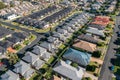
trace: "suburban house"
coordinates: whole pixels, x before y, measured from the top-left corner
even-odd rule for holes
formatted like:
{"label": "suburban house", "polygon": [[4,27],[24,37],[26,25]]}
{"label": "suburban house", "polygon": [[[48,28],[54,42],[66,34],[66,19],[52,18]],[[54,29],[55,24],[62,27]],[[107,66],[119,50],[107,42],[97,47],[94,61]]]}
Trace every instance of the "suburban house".
{"label": "suburban house", "polygon": [[7,37],[10,37],[13,32],[12,30],[8,29],[5,28],[0,26],[0,41]]}
{"label": "suburban house", "polygon": [[96,28],[99,30],[104,30],[106,26],[103,26],[99,24],[89,24],[89,27]]}
{"label": "suburban house", "polygon": [[85,31],[92,34],[93,34],[97,36],[105,37],[105,35],[103,31],[104,30],[99,30],[95,28],[89,28]]}
{"label": "suburban house", "polygon": [[58,47],[54,47],[56,46],[52,43],[46,42],[44,42],[39,45],[44,48],[53,53],[54,53],[57,48]]}
{"label": "suburban house", "polygon": [[65,42],[67,38],[63,36],[65,35],[62,34],[57,32],[53,32],[53,35],[51,36],[58,38],[60,38],[58,39],[62,41]]}
{"label": "suburban house", "polygon": [[1,46],[0,47],[0,55],[5,54],[6,50]]}
{"label": "suburban house", "polygon": [[110,17],[106,16],[96,16],[93,22],[92,23],[92,24],[96,24],[101,25],[106,27],[109,23],[110,21]]}
{"label": "suburban house", "polygon": [[15,68],[13,70],[14,72],[19,74],[23,76],[25,79],[29,79],[33,74],[35,72],[30,66],[30,65],[21,60],[22,61],[18,62],[14,65]]}
{"label": "suburban house", "polygon": [[92,43],[81,40],[76,41],[74,42],[73,47],[79,48],[85,50],[89,52],[93,52],[96,51],[97,48],[96,47],[97,45]]}
{"label": "suburban house", "polygon": [[100,41],[99,40],[97,36],[87,33],[85,34],[81,34],[79,37],[78,35],[78,39],[82,40],[96,44]]}
{"label": "suburban house", "polygon": [[0,76],[0,80],[20,80],[19,75],[10,70],[7,71],[7,72]]}
{"label": "suburban house", "polygon": [[9,37],[4,40],[7,40],[11,42],[15,44],[14,45],[18,44],[22,42],[20,38],[13,36],[14,37]]}
{"label": "suburban house", "polygon": [[12,36],[20,38],[22,40],[27,40],[29,36],[29,33],[23,32],[14,32],[12,35]]}
{"label": "suburban house", "polygon": [[54,44],[56,47],[59,47],[62,43],[59,39],[51,36],[47,38],[47,41]]}
{"label": "suburban house", "polygon": [[39,46],[34,46],[32,51],[34,54],[39,55],[40,59],[42,59],[46,61],[48,61],[51,56],[51,53],[48,52],[47,49],[44,48]]}
{"label": "suburban house", "polygon": [[68,60],[70,60],[76,63],[77,63],[82,66],[87,66],[89,64],[90,60],[91,54],[85,53],[87,52],[83,52],[70,48],[64,53],[63,58],[64,58]]}
{"label": "suburban house", "polygon": [[62,26],[62,28],[66,30],[70,33],[73,33],[74,31],[71,27],[67,26]]}
{"label": "suburban house", "polygon": [[7,14],[3,16],[2,15],[3,19],[10,20],[16,19],[18,16],[15,14],[11,13],[9,14],[10,13]]}
{"label": "suburban house", "polygon": [[67,30],[58,28],[57,31],[59,33],[63,34],[65,37],[70,38],[71,34],[71,32],[70,34]]}
{"label": "suburban house", "polygon": [[31,52],[26,52],[24,57],[22,59],[26,62],[30,64],[31,64],[31,66],[36,68],[37,69],[38,69],[43,65],[44,61],[40,60],[40,57]]}
{"label": "suburban house", "polygon": [[72,80],[81,80],[85,72],[85,69],[81,67],[76,68],[74,67],[73,67],[65,62],[61,60],[62,61],[57,62],[57,63],[53,68],[53,70],[59,74],[59,76],[60,76],[71,79]]}

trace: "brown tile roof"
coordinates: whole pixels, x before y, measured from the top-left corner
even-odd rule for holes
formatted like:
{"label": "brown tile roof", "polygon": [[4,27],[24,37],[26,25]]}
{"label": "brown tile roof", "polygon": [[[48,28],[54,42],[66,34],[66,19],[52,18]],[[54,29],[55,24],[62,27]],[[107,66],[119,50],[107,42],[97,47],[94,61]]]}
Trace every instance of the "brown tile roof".
{"label": "brown tile roof", "polygon": [[80,40],[80,41],[74,43],[73,46],[79,48],[90,52],[94,52],[96,49],[96,44],[95,44],[88,42]]}

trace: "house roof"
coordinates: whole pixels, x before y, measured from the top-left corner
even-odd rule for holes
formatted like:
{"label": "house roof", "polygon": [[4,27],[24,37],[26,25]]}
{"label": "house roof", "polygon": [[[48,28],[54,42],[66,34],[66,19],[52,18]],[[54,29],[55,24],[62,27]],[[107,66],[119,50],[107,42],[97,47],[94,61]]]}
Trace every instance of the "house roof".
{"label": "house roof", "polygon": [[79,67],[79,69],[73,67],[68,64],[67,64],[63,61],[62,60],[60,61],[54,66],[53,70],[58,73],[61,74],[61,75],[73,80],[81,80],[85,71],[85,69],[81,67]]}
{"label": "house roof", "polygon": [[28,37],[29,35],[29,33],[23,32],[15,32],[11,35],[17,37],[21,39],[24,39]]}
{"label": "house roof", "polygon": [[40,44],[40,46],[50,51],[51,53],[53,51],[54,52],[55,47],[52,43],[44,42]]}
{"label": "house roof", "polygon": [[108,25],[106,24],[108,24],[110,20],[109,21],[110,17],[106,16],[96,16],[93,22],[91,23],[96,24],[106,26]]}
{"label": "house roof", "polygon": [[43,53],[47,51],[46,49],[37,45],[35,47],[34,45],[32,52],[37,55],[41,55]]}
{"label": "house roof", "polygon": [[96,49],[96,44],[95,44],[88,42],[80,40],[81,41],[77,41],[72,45],[75,47],[80,48],[87,51],[92,52],[94,52]]}
{"label": "house roof", "polygon": [[5,49],[6,49],[12,46],[14,44],[12,42],[8,41],[0,41],[0,46],[4,48]]}
{"label": "house roof", "polygon": [[105,29],[105,26],[96,24],[90,24],[89,27],[98,28],[96,29],[101,30]]}
{"label": "house roof", "polygon": [[96,43],[94,44],[98,43],[99,40],[98,39],[96,36],[92,36],[92,34],[90,34],[86,33],[88,34],[83,34],[79,36],[78,35],[78,39],[79,39],[93,43]]}
{"label": "house roof", "polygon": [[1,78],[0,80],[19,80],[19,75],[18,75],[10,70],[8,70],[5,74],[1,75],[0,79]]}
{"label": "house roof", "polygon": [[13,33],[14,32],[9,29],[7,29],[5,28],[0,26],[0,38],[2,38],[8,35]]}
{"label": "house roof", "polygon": [[89,64],[90,60],[91,54],[85,53],[87,52],[83,52],[70,48],[64,53],[63,57],[66,59],[70,60],[79,64],[79,65],[86,66]]}
{"label": "house roof", "polygon": [[24,73],[30,69],[30,65],[29,65],[23,61],[22,60],[18,62],[14,65],[15,68],[13,70],[14,72],[19,73],[22,75],[24,75]]}
{"label": "house roof", "polygon": [[24,57],[22,59],[27,62],[32,64],[36,61],[37,61],[38,58],[39,60],[39,56],[36,55],[30,52],[26,52]]}
{"label": "house roof", "polygon": [[35,71],[34,70],[30,68],[28,71],[27,70],[23,76],[26,78],[24,79],[26,79],[31,77]]}
{"label": "house roof", "polygon": [[5,39],[9,41],[15,43],[22,41],[19,39],[21,38],[16,37],[12,36],[14,37],[9,37]]}
{"label": "house roof", "polygon": [[34,65],[36,69],[39,69],[45,62],[42,60],[38,59],[34,64],[33,67]]}
{"label": "house roof", "polygon": [[104,37],[105,35],[102,30],[99,30],[94,28],[90,28],[86,30],[86,32],[91,33],[95,35]]}

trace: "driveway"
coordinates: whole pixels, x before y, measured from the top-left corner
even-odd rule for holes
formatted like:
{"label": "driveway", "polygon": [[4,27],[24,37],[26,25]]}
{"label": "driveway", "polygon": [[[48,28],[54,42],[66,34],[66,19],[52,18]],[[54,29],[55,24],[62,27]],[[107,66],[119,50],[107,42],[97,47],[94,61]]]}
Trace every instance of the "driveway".
{"label": "driveway", "polygon": [[91,57],[90,61],[95,62],[97,62],[99,64],[103,64],[103,61],[97,58]]}

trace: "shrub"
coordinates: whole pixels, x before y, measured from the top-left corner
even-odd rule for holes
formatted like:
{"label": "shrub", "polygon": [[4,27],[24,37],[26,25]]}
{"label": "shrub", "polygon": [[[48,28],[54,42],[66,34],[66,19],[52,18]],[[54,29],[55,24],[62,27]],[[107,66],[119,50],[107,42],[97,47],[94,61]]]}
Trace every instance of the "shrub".
{"label": "shrub", "polygon": [[101,54],[101,51],[96,51],[94,52],[93,52],[92,56],[98,58],[100,58]]}
{"label": "shrub", "polygon": [[104,46],[106,44],[103,42],[98,42],[97,45],[100,46]]}
{"label": "shrub", "polygon": [[99,75],[100,74],[94,73],[94,76],[98,77]]}
{"label": "shrub", "polygon": [[88,71],[92,71],[93,73],[96,69],[96,66],[94,65],[88,65],[86,69]]}

